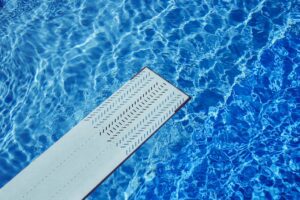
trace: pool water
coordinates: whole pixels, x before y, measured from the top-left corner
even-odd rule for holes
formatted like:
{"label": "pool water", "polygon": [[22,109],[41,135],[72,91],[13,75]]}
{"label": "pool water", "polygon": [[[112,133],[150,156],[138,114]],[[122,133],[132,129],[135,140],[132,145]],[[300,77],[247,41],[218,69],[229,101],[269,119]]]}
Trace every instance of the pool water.
{"label": "pool water", "polygon": [[85,0],[0,0],[0,188],[85,116],[114,92],[144,66],[148,66],[191,96],[191,101],[165,125],[156,134],[89,196],[88,200],[101,199],[300,199],[300,3],[296,0],[249,0],[184,0],[116,0],[112,1],[104,0],[93,1]]}

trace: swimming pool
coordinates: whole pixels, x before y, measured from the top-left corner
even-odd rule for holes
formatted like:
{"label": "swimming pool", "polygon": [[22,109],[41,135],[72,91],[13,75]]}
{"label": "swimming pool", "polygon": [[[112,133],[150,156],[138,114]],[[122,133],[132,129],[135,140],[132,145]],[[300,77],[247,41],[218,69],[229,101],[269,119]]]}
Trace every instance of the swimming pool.
{"label": "swimming pool", "polygon": [[0,179],[1,187],[78,122],[95,107],[108,97],[144,66],[149,66],[192,97],[191,101],[154,136],[95,191],[88,199],[281,199],[300,199],[300,107],[300,5],[295,1],[234,1],[222,0],[200,1],[146,1],[104,1],[28,0],[0,0]]}

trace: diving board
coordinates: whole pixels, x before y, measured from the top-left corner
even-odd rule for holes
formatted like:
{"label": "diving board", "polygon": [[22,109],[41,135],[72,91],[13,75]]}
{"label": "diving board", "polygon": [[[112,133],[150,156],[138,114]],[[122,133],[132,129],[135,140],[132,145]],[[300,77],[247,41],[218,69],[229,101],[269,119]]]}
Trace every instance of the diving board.
{"label": "diving board", "polygon": [[188,96],[165,80],[148,68],[143,68],[142,70],[100,105],[42,154],[17,175],[0,190],[0,199],[7,200],[79,200],[85,198],[95,187],[101,183],[169,119],[189,100]]}

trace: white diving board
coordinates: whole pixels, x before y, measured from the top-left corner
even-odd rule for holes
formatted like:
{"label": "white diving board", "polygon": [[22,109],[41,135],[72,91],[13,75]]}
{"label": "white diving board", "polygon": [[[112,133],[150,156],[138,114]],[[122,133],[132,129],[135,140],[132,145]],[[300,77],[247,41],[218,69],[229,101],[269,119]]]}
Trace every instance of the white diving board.
{"label": "white diving board", "polygon": [[159,76],[148,68],[143,68],[139,73],[126,83],[110,97],[94,110],[67,133],[17,175],[0,190],[0,200],[79,200],[84,198],[97,186],[101,183],[132,154],[187,102],[190,98],[184,93]]}

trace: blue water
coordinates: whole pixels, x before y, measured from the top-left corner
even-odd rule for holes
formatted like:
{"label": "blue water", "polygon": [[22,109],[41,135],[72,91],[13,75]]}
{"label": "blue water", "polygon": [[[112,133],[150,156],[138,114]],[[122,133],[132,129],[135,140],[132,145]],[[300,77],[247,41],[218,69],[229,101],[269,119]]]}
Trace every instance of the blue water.
{"label": "blue water", "polygon": [[148,66],[190,95],[193,99],[153,137],[90,195],[89,200],[102,199],[300,199],[300,3],[296,0],[205,0],[160,0],[113,0],[84,1],[78,0],[0,0],[0,187],[6,183],[78,122],[144,66]]}

